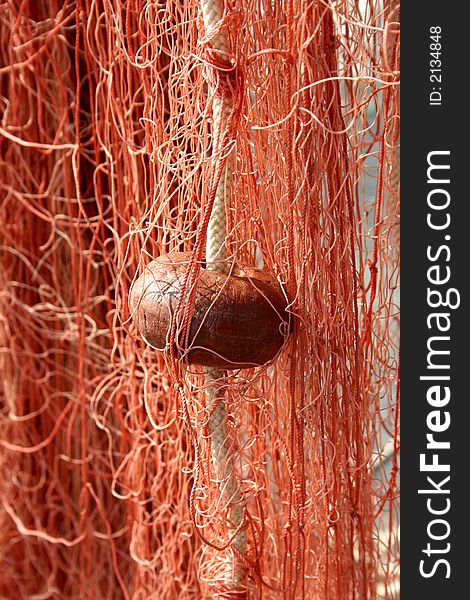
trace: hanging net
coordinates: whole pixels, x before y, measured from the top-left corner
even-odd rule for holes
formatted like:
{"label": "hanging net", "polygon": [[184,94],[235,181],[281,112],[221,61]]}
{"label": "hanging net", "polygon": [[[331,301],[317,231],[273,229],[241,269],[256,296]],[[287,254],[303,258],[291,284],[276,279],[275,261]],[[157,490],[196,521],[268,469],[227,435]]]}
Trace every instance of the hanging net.
{"label": "hanging net", "polygon": [[[205,598],[358,600],[398,598],[398,522],[399,384],[398,340],[399,190],[399,5],[395,0],[48,0],[0,0],[0,598],[12,599],[196,600]],[[151,285],[160,282],[169,318],[160,346],[150,335],[164,321],[141,311],[149,276]],[[259,342],[267,326],[269,309],[277,314],[271,348]],[[206,327],[214,347],[193,332],[201,296],[206,304],[197,332]],[[161,263],[174,279],[148,275]],[[244,302],[245,294],[256,296],[260,313]]]}

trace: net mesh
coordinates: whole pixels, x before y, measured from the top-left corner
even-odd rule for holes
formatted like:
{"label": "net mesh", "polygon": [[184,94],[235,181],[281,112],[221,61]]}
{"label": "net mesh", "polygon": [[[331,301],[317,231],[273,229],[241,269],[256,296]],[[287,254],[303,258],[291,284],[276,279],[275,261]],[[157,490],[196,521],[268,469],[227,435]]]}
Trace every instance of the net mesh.
{"label": "net mesh", "polygon": [[[221,25],[230,41],[230,68],[220,68],[202,19],[199,1],[89,0],[34,2],[0,1],[0,278],[0,449],[0,595],[5,598],[114,599],[281,598],[355,599],[398,598],[398,313],[399,9],[396,1],[227,0]],[[230,86],[234,108],[225,147],[234,151],[232,193],[227,201],[227,251],[232,260],[271,271],[286,291],[293,330],[279,356],[269,365],[219,374],[215,386],[226,402],[227,462],[237,473],[237,490],[224,492],[225,472],[214,470],[209,425],[211,398],[203,368],[183,366],[173,355],[165,357],[143,342],[132,320],[128,303],[130,286],[152,258],[173,251],[191,252],[191,277],[197,282],[208,224],[210,187],[223,158],[212,153],[214,88]],[[235,551],[226,508],[234,498],[242,511],[247,546],[242,554]],[[224,589],[229,552],[244,569],[239,589]]]}

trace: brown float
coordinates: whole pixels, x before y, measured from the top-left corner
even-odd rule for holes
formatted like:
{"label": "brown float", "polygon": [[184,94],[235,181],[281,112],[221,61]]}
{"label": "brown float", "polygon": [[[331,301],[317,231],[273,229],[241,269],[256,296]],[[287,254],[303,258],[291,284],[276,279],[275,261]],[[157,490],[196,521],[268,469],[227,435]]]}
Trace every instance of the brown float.
{"label": "brown float", "polygon": [[[282,346],[289,329],[286,311],[287,301],[279,284],[273,275],[265,271],[251,267],[234,268],[230,276],[202,268],[198,281],[193,315],[187,345],[177,336],[177,356],[188,364],[228,369],[243,368],[265,364],[273,359]],[[157,350],[167,350],[172,318],[176,308],[190,257],[189,253],[175,253],[163,255],[151,262],[134,284],[131,290],[129,303],[135,323],[142,337]]]}

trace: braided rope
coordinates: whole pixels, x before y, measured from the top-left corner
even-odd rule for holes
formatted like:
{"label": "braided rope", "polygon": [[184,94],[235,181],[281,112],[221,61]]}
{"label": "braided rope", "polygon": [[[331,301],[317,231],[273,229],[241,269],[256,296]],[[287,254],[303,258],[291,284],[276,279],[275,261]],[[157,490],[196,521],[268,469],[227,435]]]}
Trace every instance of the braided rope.
{"label": "braided rope", "polygon": [[[243,520],[242,498],[239,481],[236,474],[232,445],[227,428],[227,408],[223,392],[215,385],[215,381],[226,376],[224,371],[206,368],[205,377],[207,385],[206,396],[207,405],[210,411],[209,424],[212,458],[217,480],[228,506],[229,520],[229,535],[232,540],[231,545],[242,556],[246,549],[246,531],[240,528]],[[208,226],[206,244],[206,268],[227,274],[230,269],[226,244],[227,226],[225,198],[230,199],[235,152],[231,150],[217,186],[214,202]],[[233,106],[231,94],[227,91],[221,96],[216,94],[213,101],[213,126],[214,132],[213,155],[215,157],[225,150],[222,145],[228,125]],[[224,575],[224,586],[228,591],[237,592],[245,578],[245,569],[231,548],[228,548],[229,557]],[[200,0],[206,34],[211,34],[223,18],[224,10],[224,0]],[[221,26],[211,38],[212,46],[225,61],[229,58],[230,44],[226,30]]]}
{"label": "braided rope", "polygon": [[[227,248],[225,243],[227,231],[226,209],[225,204],[225,198],[230,198],[232,183],[232,176],[234,163],[233,150],[227,158],[225,167],[218,183],[213,206],[207,232],[206,249],[206,258],[207,268],[221,272],[228,273],[229,269]],[[213,104],[213,113],[214,129],[218,129],[222,133],[226,128],[232,107],[231,97],[227,95],[222,99],[215,96]],[[217,146],[214,148],[217,153]],[[219,139],[223,136],[219,135]]]}
{"label": "braided rope", "polygon": [[[218,184],[207,232],[206,251],[206,262],[211,263],[207,268],[221,272],[228,272],[227,257],[227,251],[225,243],[226,235],[226,220],[225,197],[230,198],[233,164],[233,150],[228,157],[224,170]],[[216,95],[213,101],[213,117],[214,139],[213,152],[214,156],[219,152],[224,133],[227,127],[232,109],[232,97],[227,93],[222,96]],[[201,0],[202,15],[206,32],[210,34],[217,26],[223,18],[224,8],[224,0]],[[221,29],[211,37],[212,47],[220,54],[221,58],[227,60],[230,52],[230,44],[225,27]]]}

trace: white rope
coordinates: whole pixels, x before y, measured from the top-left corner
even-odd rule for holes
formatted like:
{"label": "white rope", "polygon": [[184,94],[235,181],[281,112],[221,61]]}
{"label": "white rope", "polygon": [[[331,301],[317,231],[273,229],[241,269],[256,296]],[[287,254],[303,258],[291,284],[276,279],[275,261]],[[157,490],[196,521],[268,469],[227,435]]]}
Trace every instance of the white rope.
{"label": "white rope", "polygon": [[[232,444],[227,428],[227,410],[224,394],[213,382],[225,376],[224,371],[206,368],[205,377],[208,385],[206,393],[207,405],[211,411],[209,419],[212,458],[218,484],[229,510],[229,537],[233,538],[231,546],[244,555],[246,548],[246,531],[242,529],[237,531],[243,520],[242,498],[239,481],[236,474]],[[227,227],[226,212],[226,199],[230,200],[234,162],[234,150],[227,158],[226,164],[218,184],[207,232],[206,251],[206,268],[227,274],[230,269],[226,244]],[[221,146],[233,106],[230,94],[226,93],[222,98],[216,94],[213,101],[213,123],[214,139],[218,142],[213,144],[213,155],[216,160],[224,150]],[[206,34],[210,34],[223,17],[224,9],[224,0],[201,0],[201,5]],[[224,585],[235,592],[245,577],[245,569],[232,553],[224,577]],[[221,54],[221,59],[229,59],[230,45],[226,30],[222,28],[211,40],[214,49]]]}
{"label": "white rope", "polygon": [[[223,493],[223,499],[227,503],[230,523],[228,530],[229,537],[233,538],[231,545],[241,554],[245,554],[247,537],[244,529],[237,531],[243,519],[242,495],[240,489],[240,482],[236,475],[232,443],[227,428],[227,409],[223,393],[214,385],[214,381],[224,376],[224,371],[206,368],[206,381],[210,384],[206,392],[207,404],[211,411],[209,419],[212,458],[219,488]],[[236,591],[245,578],[245,568],[232,552],[225,569],[224,582],[227,588]]]}
{"label": "white rope", "polygon": [[[222,272],[228,272],[227,257],[227,251],[225,241],[227,232],[225,198],[230,198],[233,168],[233,150],[227,158],[225,167],[218,184],[207,233],[206,252],[206,262],[211,263],[208,268]],[[232,97],[227,93],[223,99],[216,94],[213,101],[213,131],[216,142],[213,147],[213,155],[215,156],[221,151],[221,143],[232,109]],[[224,0],[201,0],[201,6],[206,34],[211,32],[223,17],[224,7]],[[223,27],[211,40],[213,48],[219,53],[222,59],[229,59],[230,47],[227,31]]]}

